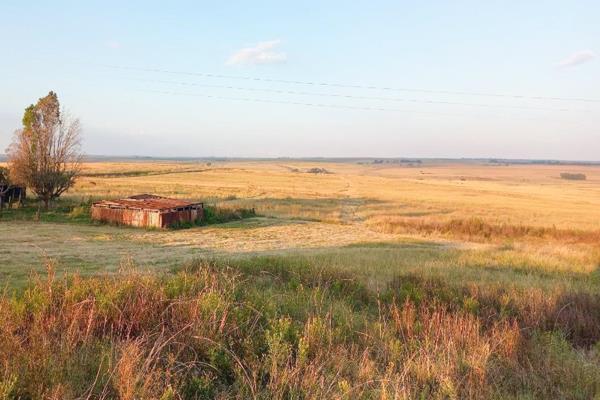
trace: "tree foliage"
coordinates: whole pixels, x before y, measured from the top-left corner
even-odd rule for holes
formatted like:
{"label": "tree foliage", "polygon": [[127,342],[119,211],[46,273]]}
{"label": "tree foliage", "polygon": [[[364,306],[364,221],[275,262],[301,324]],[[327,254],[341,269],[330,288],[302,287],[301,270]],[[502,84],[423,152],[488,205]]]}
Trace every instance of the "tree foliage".
{"label": "tree foliage", "polygon": [[10,185],[9,172],[8,168],[2,167],[0,167],[0,188],[6,186]]}
{"label": "tree foliage", "polygon": [[39,99],[37,103],[26,108],[22,121],[23,127],[15,132],[14,140],[7,150],[11,177],[14,183],[23,185],[28,187],[43,201],[46,208],[51,200],[57,198],[68,189],[73,186],[80,171],[81,154],[80,149],[80,125],[78,119],[71,119],[62,112],[57,95],[51,91],[48,95]]}

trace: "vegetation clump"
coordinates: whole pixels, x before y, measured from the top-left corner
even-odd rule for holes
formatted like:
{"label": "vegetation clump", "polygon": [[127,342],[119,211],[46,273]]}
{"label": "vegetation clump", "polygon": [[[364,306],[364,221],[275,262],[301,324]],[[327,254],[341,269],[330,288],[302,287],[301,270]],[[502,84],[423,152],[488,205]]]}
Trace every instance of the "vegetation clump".
{"label": "vegetation clump", "polygon": [[257,216],[256,212],[254,208],[233,208],[210,206],[205,206],[204,211],[204,217],[202,221],[203,224],[213,224],[224,223],[248,218],[252,218]]}
{"label": "vegetation clump", "polygon": [[562,172],[560,175],[561,179],[570,180],[586,180],[586,175],[582,173],[574,173]]}
{"label": "vegetation clump", "polygon": [[202,218],[192,222],[177,223],[170,226],[171,229],[176,229],[189,228],[195,226],[200,226],[225,223],[250,218],[256,217],[257,214],[254,208],[234,208],[205,205]]}
{"label": "vegetation clump", "polygon": [[61,198],[56,201],[46,210],[39,210],[37,202],[29,200],[24,201],[21,207],[5,209],[2,215],[2,220],[8,221],[39,222],[62,223],[93,224],[90,215],[91,199],[85,199]]}
{"label": "vegetation clump", "polygon": [[[492,313],[494,301],[479,294],[400,277],[380,293],[368,289],[356,276],[336,270],[304,265],[296,267],[265,258],[237,264],[197,262],[162,276],[139,273],[127,267],[116,275],[84,279],[74,276],[58,281],[49,263],[47,279],[35,278],[26,290],[16,297],[5,294],[0,297],[0,392],[5,398],[188,399],[230,398],[511,398],[591,398],[600,391],[600,347],[589,342],[585,349],[568,337],[569,326],[538,323],[531,317],[525,322],[509,311]],[[573,298],[575,307],[549,312],[555,317],[572,313],[597,325],[599,313],[577,314],[578,300]],[[598,331],[588,325],[589,340],[599,341]],[[498,306],[510,307],[506,295],[497,297]],[[540,311],[551,308],[544,302],[534,302]]]}
{"label": "vegetation clump", "polygon": [[330,174],[332,173],[324,168],[314,167],[315,168],[311,168],[306,171],[307,173],[318,174]]}
{"label": "vegetation clump", "polygon": [[561,240],[569,242],[577,242],[600,243],[600,231],[581,231],[569,229],[559,229],[555,227],[543,227],[509,224],[493,224],[478,218],[456,219],[445,221],[440,221],[404,218],[388,218],[384,220],[376,219],[370,223],[375,228],[387,233],[398,233],[402,232],[426,234],[439,234],[459,238],[465,238],[471,240],[499,240],[520,238]]}

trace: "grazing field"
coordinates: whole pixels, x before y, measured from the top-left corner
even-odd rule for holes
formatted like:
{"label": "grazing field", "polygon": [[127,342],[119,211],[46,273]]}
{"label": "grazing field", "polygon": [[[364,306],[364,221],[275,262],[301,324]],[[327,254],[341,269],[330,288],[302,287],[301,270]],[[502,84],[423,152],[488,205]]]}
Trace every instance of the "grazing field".
{"label": "grazing field", "polygon": [[[470,162],[429,162],[413,165],[278,160],[265,162],[109,162],[85,164],[83,178],[49,211],[38,214],[35,203],[2,212],[0,222],[0,278],[5,292],[0,301],[0,398],[163,398],[560,398],[589,399],[600,395],[600,166],[498,165]],[[117,197],[145,193],[205,201],[217,210],[255,209],[256,217],[169,231],[128,228],[91,223],[88,214],[92,200]],[[561,179],[565,171],[586,175],[586,180]]]}

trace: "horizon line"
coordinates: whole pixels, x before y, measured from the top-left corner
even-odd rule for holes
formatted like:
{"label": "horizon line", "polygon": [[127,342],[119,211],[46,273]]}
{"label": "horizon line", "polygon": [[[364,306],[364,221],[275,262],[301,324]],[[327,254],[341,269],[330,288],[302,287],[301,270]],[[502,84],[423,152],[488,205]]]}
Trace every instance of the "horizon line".
{"label": "horizon line", "polygon": [[[92,161],[95,159],[109,159],[134,160],[138,159],[161,160],[189,160],[214,160],[231,161],[240,160],[259,161],[280,160],[285,159],[289,160],[308,161],[345,160],[349,161],[372,160],[398,161],[413,162],[422,160],[433,161],[484,161],[502,163],[502,162],[525,163],[536,163],[549,164],[553,163],[564,164],[600,165],[600,160],[579,160],[547,158],[513,158],[486,156],[470,157],[430,157],[408,156],[317,156],[164,156],[131,154],[127,155],[93,154],[83,154],[84,161]],[[0,153],[0,161],[4,162],[8,159],[6,153]]]}

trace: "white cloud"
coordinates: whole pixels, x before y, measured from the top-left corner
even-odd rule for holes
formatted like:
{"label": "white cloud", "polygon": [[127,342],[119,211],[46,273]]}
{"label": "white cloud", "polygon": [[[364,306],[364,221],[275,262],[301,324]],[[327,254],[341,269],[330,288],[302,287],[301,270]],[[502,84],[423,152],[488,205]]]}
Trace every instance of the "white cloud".
{"label": "white cloud", "polygon": [[572,67],[594,60],[597,56],[593,51],[589,50],[582,50],[572,54],[560,62],[557,66],[565,68]]}
{"label": "white cloud", "polygon": [[231,55],[226,64],[231,65],[260,64],[269,64],[285,62],[287,59],[286,53],[277,51],[277,47],[281,44],[281,40],[273,40],[269,41],[261,42],[252,47],[243,48]]}
{"label": "white cloud", "polygon": [[121,43],[117,41],[111,40],[109,41],[107,41],[104,43],[106,47],[113,49],[117,49],[121,48]]}

